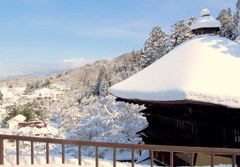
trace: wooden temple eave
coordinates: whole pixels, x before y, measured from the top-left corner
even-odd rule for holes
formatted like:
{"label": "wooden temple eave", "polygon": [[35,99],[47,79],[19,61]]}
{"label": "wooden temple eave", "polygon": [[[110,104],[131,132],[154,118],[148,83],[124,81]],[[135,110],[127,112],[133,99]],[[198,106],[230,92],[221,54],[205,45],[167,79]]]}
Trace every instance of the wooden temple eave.
{"label": "wooden temple eave", "polygon": [[196,101],[192,100],[187,100],[189,99],[183,100],[167,101],[158,101],[148,100],[134,99],[130,99],[118,97],[117,96],[116,101],[121,101],[129,103],[141,105],[145,105],[146,107],[151,106],[168,105],[183,105],[194,104],[202,106],[209,106],[218,107],[216,106],[230,108],[232,107],[223,106],[225,105],[211,103],[207,102]]}

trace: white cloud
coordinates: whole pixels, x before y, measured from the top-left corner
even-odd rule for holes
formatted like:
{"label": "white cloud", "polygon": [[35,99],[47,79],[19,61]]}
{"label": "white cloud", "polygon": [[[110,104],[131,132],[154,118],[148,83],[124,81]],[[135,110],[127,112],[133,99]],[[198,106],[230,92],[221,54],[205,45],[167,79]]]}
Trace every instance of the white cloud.
{"label": "white cloud", "polygon": [[86,64],[87,62],[86,60],[82,59],[67,59],[63,60],[59,65],[59,68],[62,69],[71,69],[79,67]]}
{"label": "white cloud", "polygon": [[87,29],[78,28],[76,27],[71,29],[73,34],[82,35],[91,35],[95,36],[112,37],[131,37],[142,38],[146,38],[146,33],[136,32],[137,31],[132,31],[125,29],[118,28],[114,27],[91,28]]}
{"label": "white cloud", "polygon": [[86,60],[82,59],[66,59],[62,61],[54,63],[18,63],[0,63],[0,78],[1,78],[20,76],[40,75],[43,75],[60,72],[75,68],[85,65],[87,62]]}
{"label": "white cloud", "polygon": [[101,36],[106,37],[127,37],[142,38],[146,38],[147,34],[144,29],[149,30],[148,24],[145,23],[141,21],[137,21],[129,23],[121,23],[121,21],[117,22],[116,20],[112,19],[104,19],[106,20],[102,20],[101,23],[96,24],[92,25],[91,24],[85,25],[74,25],[68,28],[69,32],[74,34],[81,35]]}

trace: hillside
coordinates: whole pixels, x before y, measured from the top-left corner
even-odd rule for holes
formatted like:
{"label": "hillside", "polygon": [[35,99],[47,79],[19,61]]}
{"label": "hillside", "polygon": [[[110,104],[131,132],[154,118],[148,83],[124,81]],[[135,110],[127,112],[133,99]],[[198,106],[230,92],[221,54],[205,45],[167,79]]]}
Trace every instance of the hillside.
{"label": "hillside", "polygon": [[[143,107],[115,101],[115,97],[108,94],[108,87],[122,80],[135,73],[139,70],[139,66],[140,52],[139,52],[124,54],[112,60],[102,60],[74,69],[60,73],[46,76],[13,78],[9,79],[4,79],[0,81],[0,90],[3,95],[2,100],[0,100],[0,115],[2,118],[2,126],[0,133],[7,134],[37,136],[36,135],[58,138],[65,138],[85,140],[113,142],[130,143],[142,143],[141,139],[135,133],[146,126],[146,120],[137,112]],[[7,125],[6,118],[12,111],[25,111],[27,108],[34,113],[41,111],[40,115],[33,115],[32,121],[42,121],[47,123],[47,127],[39,129],[29,127],[23,128],[19,127],[13,128],[5,128]],[[85,148],[84,155],[93,156],[94,152],[89,148]],[[102,158],[108,150],[103,148],[101,151]],[[59,147],[53,148],[57,153]],[[9,150],[13,149],[10,145]]]}
{"label": "hillside", "polygon": [[[104,66],[107,70],[109,73],[115,70],[116,69],[126,65],[125,62],[131,61],[133,53],[128,53],[120,56],[114,59],[110,60],[100,60],[93,63],[82,66],[78,68],[59,73],[44,76],[28,77],[13,78],[1,79],[0,82],[0,88],[6,87],[10,87],[14,88],[19,87],[23,87],[27,85],[28,84],[34,84],[38,82],[39,84],[43,84],[46,80],[48,80],[53,84],[57,84],[66,86],[66,87],[80,91],[80,92],[84,90],[87,91],[86,88],[93,86],[96,82],[99,72],[103,67]],[[140,51],[136,51],[138,52],[135,52],[139,57]]]}

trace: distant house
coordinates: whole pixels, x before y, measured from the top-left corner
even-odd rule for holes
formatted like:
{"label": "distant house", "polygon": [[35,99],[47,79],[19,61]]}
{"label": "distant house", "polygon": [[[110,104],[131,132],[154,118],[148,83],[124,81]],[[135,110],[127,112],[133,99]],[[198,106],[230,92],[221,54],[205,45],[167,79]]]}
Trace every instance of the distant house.
{"label": "distant house", "polygon": [[20,114],[7,121],[7,125],[9,128],[13,128],[17,126],[19,125],[17,124],[24,122],[26,119],[26,117]]}
{"label": "distant house", "polygon": [[62,92],[64,91],[61,92],[56,95],[57,100],[58,99],[62,99],[66,96],[66,92]]}
{"label": "distant house", "polygon": [[18,127],[22,128],[25,127],[31,127],[42,128],[47,127],[47,124],[43,122],[22,122],[24,123],[20,123],[19,122]]}

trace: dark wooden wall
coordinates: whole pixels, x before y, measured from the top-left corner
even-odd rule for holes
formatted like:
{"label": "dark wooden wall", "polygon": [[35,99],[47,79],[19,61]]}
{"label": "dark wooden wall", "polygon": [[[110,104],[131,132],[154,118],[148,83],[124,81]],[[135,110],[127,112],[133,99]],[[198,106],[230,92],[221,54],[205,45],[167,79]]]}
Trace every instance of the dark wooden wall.
{"label": "dark wooden wall", "polygon": [[141,111],[147,119],[149,126],[145,129],[139,132],[143,139],[147,144],[165,144],[170,145],[193,146],[216,147],[227,147],[240,148],[240,110],[238,109],[228,108],[224,106],[216,105],[192,104],[161,104],[157,105],[150,105],[146,110]]}

